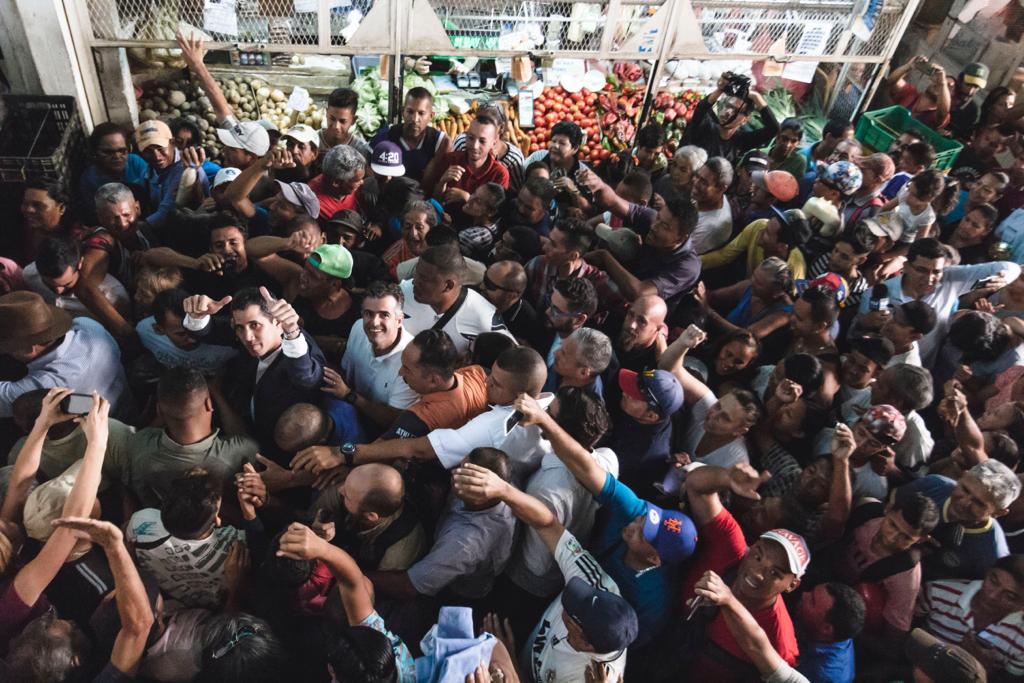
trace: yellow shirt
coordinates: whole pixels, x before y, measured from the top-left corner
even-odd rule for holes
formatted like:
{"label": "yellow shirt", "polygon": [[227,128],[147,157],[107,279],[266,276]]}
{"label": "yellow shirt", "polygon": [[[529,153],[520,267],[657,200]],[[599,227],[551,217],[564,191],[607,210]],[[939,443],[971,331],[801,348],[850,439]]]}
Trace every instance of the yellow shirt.
{"label": "yellow shirt", "polygon": [[[730,242],[721,248],[704,254],[700,256],[703,269],[709,269],[725,265],[734,262],[741,254],[746,253],[746,273],[749,278],[755,269],[765,260],[764,250],[758,244],[760,235],[767,226],[770,219],[758,219],[749,224]],[[797,248],[791,248],[787,261],[794,279],[806,279],[806,263],[802,252]]]}

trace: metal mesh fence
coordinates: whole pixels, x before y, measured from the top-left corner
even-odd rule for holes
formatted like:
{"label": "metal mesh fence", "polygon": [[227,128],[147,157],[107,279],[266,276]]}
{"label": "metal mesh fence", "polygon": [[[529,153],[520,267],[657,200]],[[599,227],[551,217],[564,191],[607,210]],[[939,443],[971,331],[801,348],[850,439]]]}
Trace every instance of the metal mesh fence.
{"label": "metal mesh fence", "polygon": [[487,51],[509,50],[528,51],[596,52],[600,48],[606,6],[602,3],[564,2],[545,0],[432,0],[430,4],[440,20],[454,48]]}
{"label": "metal mesh fence", "polygon": [[[86,0],[94,40],[125,41],[172,42],[181,22],[204,32],[215,41],[265,45],[269,51],[280,47],[314,46],[320,44],[319,0]],[[351,25],[366,15],[373,6],[373,0],[328,0],[329,14],[326,24],[328,44],[336,46],[344,45]]]}

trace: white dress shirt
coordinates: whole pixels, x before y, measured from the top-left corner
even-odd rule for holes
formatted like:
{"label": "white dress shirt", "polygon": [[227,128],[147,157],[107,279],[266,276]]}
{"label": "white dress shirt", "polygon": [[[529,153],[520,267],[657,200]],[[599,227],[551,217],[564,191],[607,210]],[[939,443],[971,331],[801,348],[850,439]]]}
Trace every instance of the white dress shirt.
{"label": "white dress shirt", "polygon": [[406,409],[419,400],[419,396],[413,391],[399,375],[402,352],[414,337],[403,326],[400,330],[398,341],[393,348],[383,355],[376,356],[364,329],[362,319],[354,323],[349,335],[344,356],[341,363],[341,372],[346,382],[353,391],[378,403],[382,403],[397,409]]}

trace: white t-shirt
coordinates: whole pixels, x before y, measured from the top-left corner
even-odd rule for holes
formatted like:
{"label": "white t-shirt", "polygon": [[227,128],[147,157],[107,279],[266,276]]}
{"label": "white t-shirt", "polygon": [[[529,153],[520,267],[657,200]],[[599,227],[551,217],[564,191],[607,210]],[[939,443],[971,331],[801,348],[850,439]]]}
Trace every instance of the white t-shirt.
{"label": "white t-shirt", "polygon": [[709,391],[705,396],[692,406],[690,413],[690,421],[684,436],[683,450],[691,455],[695,462],[728,468],[740,463],[749,464],[749,456],[744,438],[741,436],[702,457],[696,457],[696,450],[705,432],[705,421],[708,411],[718,400],[714,393]]}
{"label": "white t-shirt", "polygon": [[[37,269],[35,261],[23,269],[23,277],[25,282],[30,289],[38,294],[48,303],[66,311],[74,317],[82,316],[95,318],[91,311],[72,293],[63,294],[59,296],[44,283]],[[108,273],[100,284],[98,288],[106,300],[116,309],[124,314],[131,310],[131,299],[125,287],[112,275]]]}
{"label": "white t-shirt", "polygon": [[898,194],[899,203],[897,209],[897,215],[903,221],[904,229],[898,243],[908,244],[914,241],[919,230],[928,226],[935,222],[936,216],[930,204],[925,210],[918,214],[914,214],[906,202],[910,187],[909,183],[902,187]]}
{"label": "white t-shirt", "polygon": [[142,344],[160,364],[166,367],[184,367],[198,370],[206,374],[213,374],[239,353],[234,347],[202,343],[192,350],[181,349],[174,345],[166,335],[158,334],[154,328],[155,321],[152,315],[137,323],[136,330]]}
{"label": "white t-shirt", "polygon": [[727,200],[723,199],[722,207],[708,211],[699,211],[697,223],[690,240],[693,250],[698,254],[703,254],[719,248],[728,242],[732,232],[732,216],[730,204]]}
{"label": "white t-shirt", "polygon": [[235,541],[245,542],[245,532],[230,526],[217,527],[206,539],[186,540],[173,537],[163,526],[160,511],[154,508],[147,508],[134,513],[129,521],[126,540],[135,544],[135,551],[139,567],[154,577],[165,596],[187,607],[205,607],[215,609],[220,607],[220,596],[224,582],[224,566],[228,552]]}
{"label": "white t-shirt", "polygon": [[922,361],[916,340],[912,344],[909,350],[903,353],[893,355],[886,367],[891,367],[903,363],[919,367],[922,367]]}
{"label": "white t-shirt", "polygon": [[362,320],[357,320],[352,326],[341,365],[341,373],[351,388],[358,393],[376,402],[385,404],[397,409],[406,409],[419,400],[419,395],[414,392],[399,375],[402,352],[414,337],[403,326],[397,343],[390,351],[380,356],[375,356],[371,344],[366,335]]}
{"label": "white t-shirt", "polygon": [[[457,312],[453,315],[442,329],[449,335],[459,353],[465,353],[478,335],[485,332],[499,332],[510,336],[500,315],[492,304],[475,290],[467,289],[465,299]],[[403,280],[400,285],[405,298],[404,311],[406,315],[404,326],[413,337],[422,330],[430,329],[442,317],[430,305],[416,302],[413,292],[412,280]]]}
{"label": "white t-shirt", "polygon": [[[442,465],[447,469],[455,468],[475,447],[492,447],[505,451],[511,462],[514,482],[521,487],[529,476],[538,468],[544,455],[551,450],[549,442],[542,437],[540,428],[535,425],[525,426],[513,424],[514,406],[493,406],[489,410],[477,416],[458,429],[434,429],[427,437]],[[554,394],[546,393],[536,399],[544,409],[554,400]]]}
{"label": "white t-shirt", "polygon": [[[522,670],[527,672],[527,679],[539,683],[579,683],[585,680],[585,671],[593,659],[603,662],[612,670],[608,680],[616,680],[623,674],[626,663],[626,650],[615,653],[600,654],[576,651],[568,643],[568,632],[562,617],[563,609],[560,594],[550,605],[531,634],[523,650]],[[578,540],[566,530],[559,540],[554,557],[567,582],[574,577],[579,577],[589,584],[620,596],[617,584],[601,567],[595,558],[588,552],[584,550]]]}

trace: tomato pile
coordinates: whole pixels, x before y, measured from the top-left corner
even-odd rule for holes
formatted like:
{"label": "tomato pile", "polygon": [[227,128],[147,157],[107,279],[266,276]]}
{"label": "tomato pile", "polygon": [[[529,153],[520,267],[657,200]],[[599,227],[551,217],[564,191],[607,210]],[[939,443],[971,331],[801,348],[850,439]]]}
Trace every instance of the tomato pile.
{"label": "tomato pile", "polygon": [[578,92],[569,93],[562,86],[544,87],[541,94],[534,102],[534,127],[528,134],[530,142],[530,152],[546,148],[550,138],[550,129],[556,123],[562,120],[576,122],[583,130],[585,138],[580,150],[580,159],[598,159],[608,155],[608,151],[601,147],[601,131],[598,125],[596,106],[598,95],[585,88]]}

